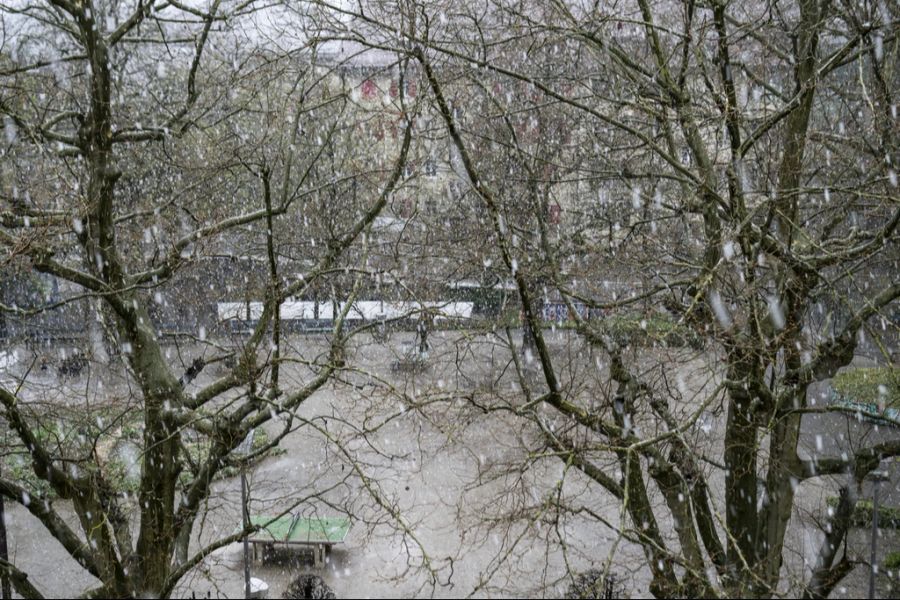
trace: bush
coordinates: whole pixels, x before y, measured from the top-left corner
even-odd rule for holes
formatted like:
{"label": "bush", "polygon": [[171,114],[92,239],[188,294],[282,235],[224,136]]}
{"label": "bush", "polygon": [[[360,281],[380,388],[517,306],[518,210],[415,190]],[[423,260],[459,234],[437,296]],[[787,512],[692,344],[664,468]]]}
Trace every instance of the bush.
{"label": "bush", "polygon": [[317,575],[311,574],[303,574],[294,580],[283,594],[282,598],[289,600],[312,599],[334,599],[336,597],[332,589],[326,584],[322,578]]}
{"label": "bush", "polygon": [[900,367],[881,367],[877,368],[860,368],[847,370],[837,374],[832,380],[832,385],[835,391],[844,398],[855,402],[879,405],[883,403],[886,406],[900,408]]}
{"label": "bush", "polygon": [[695,349],[702,348],[703,338],[694,330],[664,315],[656,314],[646,317],[625,314],[627,315],[612,315],[594,321],[601,334],[609,336],[613,341],[620,345],[631,345],[646,346],[663,345],[671,347],[678,347],[689,346]]}
{"label": "bush", "polygon": [[[858,500],[851,517],[851,525],[855,527],[871,527],[873,515],[873,502],[870,500]],[[900,507],[884,506],[880,505],[878,511],[878,522],[879,528],[896,529],[900,529]],[[826,502],[829,507],[836,508],[840,499],[836,497],[829,497]]]}
{"label": "bush", "polygon": [[[207,458],[210,448],[210,442],[203,437],[195,441],[185,443],[185,448],[194,462],[201,462]],[[254,431],[251,449],[252,453],[258,451],[269,443],[269,437],[265,429],[260,427]],[[219,479],[237,476],[241,470],[236,466],[229,465],[221,468],[216,474],[215,479]],[[285,450],[278,445],[264,452],[254,459],[254,464],[268,457],[275,456],[285,453]],[[183,473],[181,484],[185,485],[190,478],[189,473]]]}
{"label": "bush", "polygon": [[[115,489],[128,493],[137,493],[140,483],[140,476],[118,450],[126,443],[138,440],[141,435],[141,412],[137,410],[117,411],[107,408],[101,408],[75,424],[65,421],[48,421],[40,423],[33,428],[35,435],[42,444],[64,448],[71,454],[75,454],[98,435],[96,448],[102,457],[103,474]],[[15,441],[8,441],[0,437],[0,441],[13,450],[0,458],[0,464],[4,473],[8,473],[15,482],[23,487],[36,497],[51,500],[56,498],[55,492],[49,484],[35,474],[27,451]],[[205,438],[196,435],[196,439],[185,441],[184,447],[193,462],[201,462],[207,458],[211,443]],[[256,451],[266,446],[270,440],[265,428],[259,427],[254,432],[251,450]],[[239,475],[239,469],[234,466],[225,466],[218,471],[215,478],[220,479]],[[283,448],[276,446],[256,457],[255,462],[285,453]],[[191,474],[184,471],[180,482],[183,486],[190,480]],[[115,426],[104,430],[102,423],[116,422]]]}
{"label": "bush", "polygon": [[577,575],[565,594],[563,598],[572,599],[585,599],[620,598],[624,596],[624,588],[614,574],[609,574],[608,579],[601,570],[591,569]]}

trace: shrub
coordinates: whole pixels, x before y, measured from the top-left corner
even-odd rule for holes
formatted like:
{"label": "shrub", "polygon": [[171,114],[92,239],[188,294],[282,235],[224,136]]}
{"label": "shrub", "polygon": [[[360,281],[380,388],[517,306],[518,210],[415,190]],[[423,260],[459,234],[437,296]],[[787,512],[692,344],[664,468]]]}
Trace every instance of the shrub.
{"label": "shrub", "polygon": [[869,403],[879,405],[883,403],[887,406],[900,408],[900,367],[880,367],[878,368],[865,368],[849,369],[837,374],[832,380],[832,385],[836,392],[847,400],[863,403]]}
{"label": "shrub", "polygon": [[[871,527],[873,515],[873,502],[870,500],[858,500],[851,517],[851,525],[857,527]],[[880,505],[878,509],[878,524],[880,528],[900,529],[900,507],[884,506]],[[836,496],[827,498],[827,505],[833,508],[837,507],[839,500]]]}

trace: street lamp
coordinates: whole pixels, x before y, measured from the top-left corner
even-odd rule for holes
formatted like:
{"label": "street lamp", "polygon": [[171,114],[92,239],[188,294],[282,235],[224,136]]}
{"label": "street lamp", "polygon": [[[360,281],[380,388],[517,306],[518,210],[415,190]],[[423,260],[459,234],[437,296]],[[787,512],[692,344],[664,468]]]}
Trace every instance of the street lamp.
{"label": "street lamp", "polygon": [[[0,494],[0,558],[4,561],[8,561],[8,551],[5,509],[3,496]],[[0,577],[0,590],[2,590],[2,600],[12,599],[11,585],[9,575],[4,569],[4,573]]]}
{"label": "street lamp", "polygon": [[881,481],[882,482],[891,480],[885,471],[872,471],[868,477],[873,484],[873,500],[872,523],[871,546],[870,573],[869,590],[868,599],[874,600],[875,596],[875,583],[877,568],[876,552],[877,548],[878,524],[879,513],[878,500],[878,492]]}
{"label": "street lamp", "polygon": [[246,475],[246,460],[252,450],[252,446],[255,429],[251,429],[247,436],[235,450],[236,454],[241,457],[241,466],[240,470],[241,486],[241,499],[242,521],[244,533],[243,540],[244,566],[245,592],[245,598],[251,598],[250,563],[249,540],[248,542],[247,532],[250,522],[248,500],[249,492],[249,488]]}

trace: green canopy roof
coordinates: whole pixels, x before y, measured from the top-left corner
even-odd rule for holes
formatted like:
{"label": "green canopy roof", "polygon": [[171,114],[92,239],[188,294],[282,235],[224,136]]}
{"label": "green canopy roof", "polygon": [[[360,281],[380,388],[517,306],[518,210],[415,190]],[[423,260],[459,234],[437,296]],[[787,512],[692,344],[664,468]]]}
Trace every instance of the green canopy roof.
{"label": "green canopy roof", "polygon": [[339,517],[311,518],[289,515],[276,518],[262,515],[254,515],[249,518],[252,525],[263,526],[260,530],[251,536],[253,540],[262,540],[287,543],[340,543],[344,541],[350,528],[350,518]]}

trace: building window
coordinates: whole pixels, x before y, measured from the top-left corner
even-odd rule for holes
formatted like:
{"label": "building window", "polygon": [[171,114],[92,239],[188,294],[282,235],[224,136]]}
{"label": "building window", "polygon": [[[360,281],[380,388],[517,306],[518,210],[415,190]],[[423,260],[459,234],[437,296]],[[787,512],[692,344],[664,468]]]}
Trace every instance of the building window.
{"label": "building window", "polygon": [[361,88],[362,96],[367,99],[372,99],[376,97],[377,93],[377,87],[373,81],[368,79],[362,83]]}
{"label": "building window", "polygon": [[371,129],[373,137],[377,140],[380,141],[384,139],[384,127],[383,122],[379,119],[374,119],[371,125]]}
{"label": "building window", "polygon": [[399,209],[399,216],[404,219],[408,219],[412,217],[414,210],[415,206],[413,200],[408,198],[402,200]]}
{"label": "building window", "polygon": [[561,208],[558,203],[554,202],[548,206],[548,221],[550,224],[557,225],[560,223],[561,212]]}

